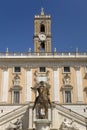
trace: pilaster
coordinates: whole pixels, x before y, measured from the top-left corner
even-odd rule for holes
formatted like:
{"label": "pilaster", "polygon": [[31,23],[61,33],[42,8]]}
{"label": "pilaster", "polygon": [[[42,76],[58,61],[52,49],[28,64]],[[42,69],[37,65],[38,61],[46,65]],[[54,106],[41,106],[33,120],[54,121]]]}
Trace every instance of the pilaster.
{"label": "pilaster", "polygon": [[28,129],[31,130],[33,126],[33,114],[32,107],[30,107],[29,110],[29,124]]}
{"label": "pilaster", "polygon": [[25,101],[28,102],[32,100],[32,94],[31,90],[32,84],[32,72],[31,67],[26,67],[26,84],[25,89],[26,87],[25,94]]}
{"label": "pilaster", "polygon": [[1,97],[2,95],[1,99],[2,104],[3,103],[7,103],[8,97],[8,76],[9,78],[8,67],[7,66],[3,66],[2,69],[3,71],[2,78],[3,76],[2,81],[2,90]]}
{"label": "pilaster", "polygon": [[83,101],[83,94],[82,81],[82,76],[80,66],[75,66],[75,70],[76,74],[75,79],[76,77],[76,87],[77,99],[77,103],[82,103]]}
{"label": "pilaster", "polygon": [[60,102],[60,98],[59,89],[59,68],[56,66],[54,66],[53,69],[53,99],[51,100],[58,102]]}

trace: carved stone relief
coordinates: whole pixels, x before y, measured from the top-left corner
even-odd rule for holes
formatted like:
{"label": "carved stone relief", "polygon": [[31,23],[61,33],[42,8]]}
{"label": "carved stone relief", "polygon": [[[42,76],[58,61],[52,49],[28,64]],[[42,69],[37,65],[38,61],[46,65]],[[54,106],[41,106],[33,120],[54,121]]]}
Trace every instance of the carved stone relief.
{"label": "carved stone relief", "polygon": [[13,85],[16,86],[16,85],[20,85],[20,78],[17,73],[14,77],[13,81]]}
{"label": "carved stone relief", "polygon": [[73,120],[69,121],[69,120],[65,118],[63,122],[62,122],[60,127],[59,130],[79,130],[77,126],[76,125],[75,121]]}
{"label": "carved stone relief", "polygon": [[7,71],[8,70],[8,66],[4,65],[1,67],[3,71]]}
{"label": "carved stone relief", "polygon": [[36,83],[39,83],[41,81],[48,82],[49,80],[49,71],[45,72],[46,73],[41,73],[36,70],[34,74],[34,79]]}
{"label": "carved stone relief", "polygon": [[71,81],[71,79],[69,75],[67,74],[66,74],[63,79],[63,84],[66,85],[70,85]]}
{"label": "carved stone relief", "polygon": [[12,123],[14,122],[9,122],[8,126],[7,126],[6,130],[22,130],[23,126],[22,120],[21,119],[17,119],[16,122]]}

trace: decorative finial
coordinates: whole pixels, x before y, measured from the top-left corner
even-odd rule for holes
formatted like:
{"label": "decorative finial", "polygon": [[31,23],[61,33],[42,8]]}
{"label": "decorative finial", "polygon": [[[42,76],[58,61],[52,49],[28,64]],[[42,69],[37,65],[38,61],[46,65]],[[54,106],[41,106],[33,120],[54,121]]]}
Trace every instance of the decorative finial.
{"label": "decorative finial", "polygon": [[54,48],[54,52],[56,52],[56,48]]}
{"label": "decorative finial", "polygon": [[28,52],[31,52],[31,48],[30,49],[29,47]]}
{"label": "decorative finial", "polygon": [[8,48],[6,48],[6,52],[8,52]]}
{"label": "decorative finial", "polygon": [[76,53],[78,53],[78,48],[76,48]]}
{"label": "decorative finial", "polygon": [[44,8],[41,8],[41,15],[44,15]]}

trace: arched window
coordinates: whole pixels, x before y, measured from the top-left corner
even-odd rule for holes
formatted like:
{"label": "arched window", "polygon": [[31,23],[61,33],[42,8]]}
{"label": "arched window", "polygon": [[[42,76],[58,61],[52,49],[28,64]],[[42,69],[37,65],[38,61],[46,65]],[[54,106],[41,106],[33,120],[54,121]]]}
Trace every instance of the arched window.
{"label": "arched window", "polygon": [[40,32],[45,32],[45,25],[43,24],[41,24],[40,28]]}
{"label": "arched window", "polygon": [[41,47],[41,52],[44,52],[45,50],[45,43],[43,42],[42,41],[40,45]]}

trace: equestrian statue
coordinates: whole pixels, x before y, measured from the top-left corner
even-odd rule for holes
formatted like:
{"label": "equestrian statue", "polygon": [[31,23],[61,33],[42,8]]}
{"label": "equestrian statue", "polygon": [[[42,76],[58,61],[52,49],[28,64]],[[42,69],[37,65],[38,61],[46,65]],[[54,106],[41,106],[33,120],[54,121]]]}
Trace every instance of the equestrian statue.
{"label": "equestrian statue", "polygon": [[34,90],[38,91],[38,95],[35,100],[34,104],[33,109],[34,110],[36,106],[36,114],[37,118],[42,119],[47,119],[48,117],[48,110],[49,104],[51,108],[51,104],[49,96],[50,95],[49,90],[49,85],[44,83],[42,80],[37,87],[32,87],[34,88],[31,87],[32,90]]}

